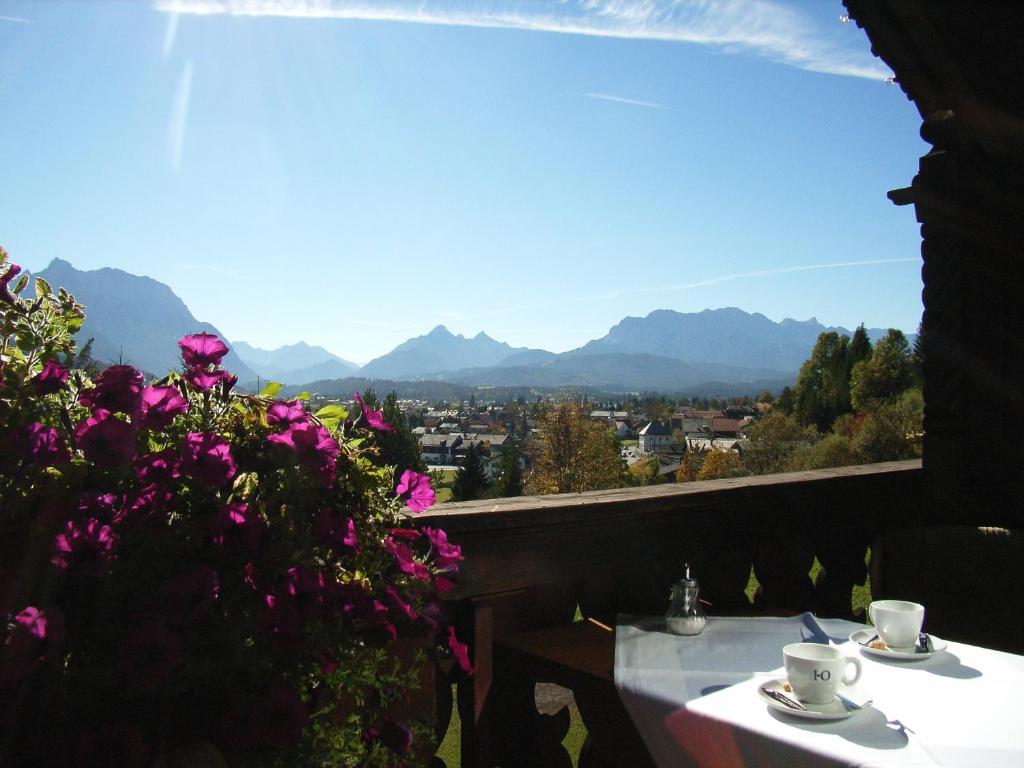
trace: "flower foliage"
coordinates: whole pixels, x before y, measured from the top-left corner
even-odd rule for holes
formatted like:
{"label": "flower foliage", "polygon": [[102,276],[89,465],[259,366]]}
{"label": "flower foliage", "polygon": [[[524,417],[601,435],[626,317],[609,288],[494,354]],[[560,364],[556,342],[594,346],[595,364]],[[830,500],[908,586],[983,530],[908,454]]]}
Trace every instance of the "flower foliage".
{"label": "flower foliage", "polygon": [[190,754],[216,754],[247,765],[399,765],[410,761],[429,724],[396,719],[395,706],[419,680],[424,656],[399,653],[404,638],[449,656],[470,673],[467,650],[447,625],[438,595],[452,589],[462,553],[440,530],[413,528],[409,515],[434,503],[428,477],[407,470],[396,483],[392,468],[375,466],[374,433],[390,428],[378,411],[363,407],[362,419],[348,422],[335,405],[312,414],[301,400],[274,401],[272,388],[257,396],[234,392],[235,378],[220,367],[228,347],[205,332],[181,338],[182,369],[152,383],[130,365],[112,365],[93,378],[69,367],[85,311],[68,293],[36,279],[34,300],[22,296],[28,280],[0,251],[0,765],[16,758],[19,765],[184,764]]}

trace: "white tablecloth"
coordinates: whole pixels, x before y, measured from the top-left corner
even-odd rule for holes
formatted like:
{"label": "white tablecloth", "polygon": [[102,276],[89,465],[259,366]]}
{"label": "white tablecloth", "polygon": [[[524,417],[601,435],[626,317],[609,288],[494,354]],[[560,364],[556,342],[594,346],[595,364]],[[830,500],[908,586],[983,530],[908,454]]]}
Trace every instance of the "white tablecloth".
{"label": "white tablecloth", "polygon": [[[1024,657],[952,642],[947,650],[922,661],[894,662],[867,655],[847,640],[843,646],[849,655],[861,655],[864,671],[850,697],[874,700],[874,706],[839,722],[802,720],[769,709],[757,695],[757,687],[770,679],[784,677],[781,648],[787,643],[813,640],[801,618],[711,618],[703,634],[686,638],[667,633],[660,621],[621,617],[616,630],[615,683],[625,706],[658,766],[710,766],[726,768],[749,766],[957,766],[963,768],[1024,767]],[[839,643],[863,625],[824,619],[820,624]]]}

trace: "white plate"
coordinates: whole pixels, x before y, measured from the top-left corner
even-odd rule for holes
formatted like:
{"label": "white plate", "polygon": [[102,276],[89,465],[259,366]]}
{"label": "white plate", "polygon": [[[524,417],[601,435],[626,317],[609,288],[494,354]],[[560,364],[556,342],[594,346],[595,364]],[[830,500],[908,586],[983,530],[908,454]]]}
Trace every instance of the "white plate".
{"label": "white plate", "polygon": [[855,631],[848,638],[858,645],[863,652],[881,658],[905,661],[915,661],[927,659],[944,650],[948,647],[948,643],[935,635],[929,635],[933,651],[924,653],[917,652],[913,647],[900,648],[894,647],[888,647],[884,649],[869,647],[866,643],[876,636],[876,632],[872,628]]}
{"label": "white plate", "polygon": [[[761,689],[765,688],[777,691],[795,699],[795,695],[790,691],[785,690],[786,679],[782,678],[770,681],[758,687],[758,697],[770,708],[791,716],[804,719],[825,720],[838,720],[847,718],[859,710],[847,708],[843,703],[836,699],[827,704],[813,704],[800,702],[807,708],[805,711],[792,708],[766,695]],[[871,703],[867,702],[860,708],[865,710],[871,708]],[[844,691],[849,690],[844,687]]]}

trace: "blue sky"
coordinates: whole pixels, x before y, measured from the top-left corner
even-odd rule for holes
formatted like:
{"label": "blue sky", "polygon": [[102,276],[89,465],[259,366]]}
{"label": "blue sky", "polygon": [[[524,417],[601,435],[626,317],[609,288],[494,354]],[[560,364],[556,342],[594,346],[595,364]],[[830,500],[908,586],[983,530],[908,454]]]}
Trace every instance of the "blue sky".
{"label": "blue sky", "polygon": [[217,325],[228,337],[270,348],[302,339],[363,363],[439,323],[469,336],[481,331],[512,344],[564,351],[604,334],[620,318],[665,308],[688,311],[734,305],[775,319],[816,317],[825,324],[916,328],[921,313],[919,235],[912,210],[891,206],[884,192],[909,184],[925,146],[918,136],[919,118],[853,22],[842,24],[840,2],[603,0],[402,3],[335,0],[161,0],[157,2],[0,2],[0,240],[17,262],[37,270],[59,256],[81,268],[116,267],[167,282],[198,317]]}

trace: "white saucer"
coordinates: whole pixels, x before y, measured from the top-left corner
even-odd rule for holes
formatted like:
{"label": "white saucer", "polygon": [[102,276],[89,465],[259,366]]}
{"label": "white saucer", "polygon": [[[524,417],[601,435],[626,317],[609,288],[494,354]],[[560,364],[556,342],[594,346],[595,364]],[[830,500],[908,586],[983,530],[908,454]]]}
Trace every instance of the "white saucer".
{"label": "white saucer", "polygon": [[917,661],[927,659],[944,650],[948,647],[948,643],[934,635],[929,635],[933,651],[927,652],[917,652],[914,647],[887,647],[883,649],[870,647],[866,644],[877,634],[871,627],[853,633],[849,636],[850,640],[857,644],[864,653],[887,659],[905,661]]}
{"label": "white saucer", "polygon": [[[826,704],[813,704],[801,702],[807,710],[798,710],[790,707],[766,695],[761,689],[775,690],[786,695],[791,698],[796,698],[792,691],[786,691],[784,686],[787,682],[785,678],[771,680],[758,687],[758,696],[769,708],[797,718],[820,720],[837,720],[846,719],[859,710],[849,708],[837,698]],[[871,708],[871,702],[865,702],[860,708],[865,710]],[[844,685],[842,690],[847,691]]]}

